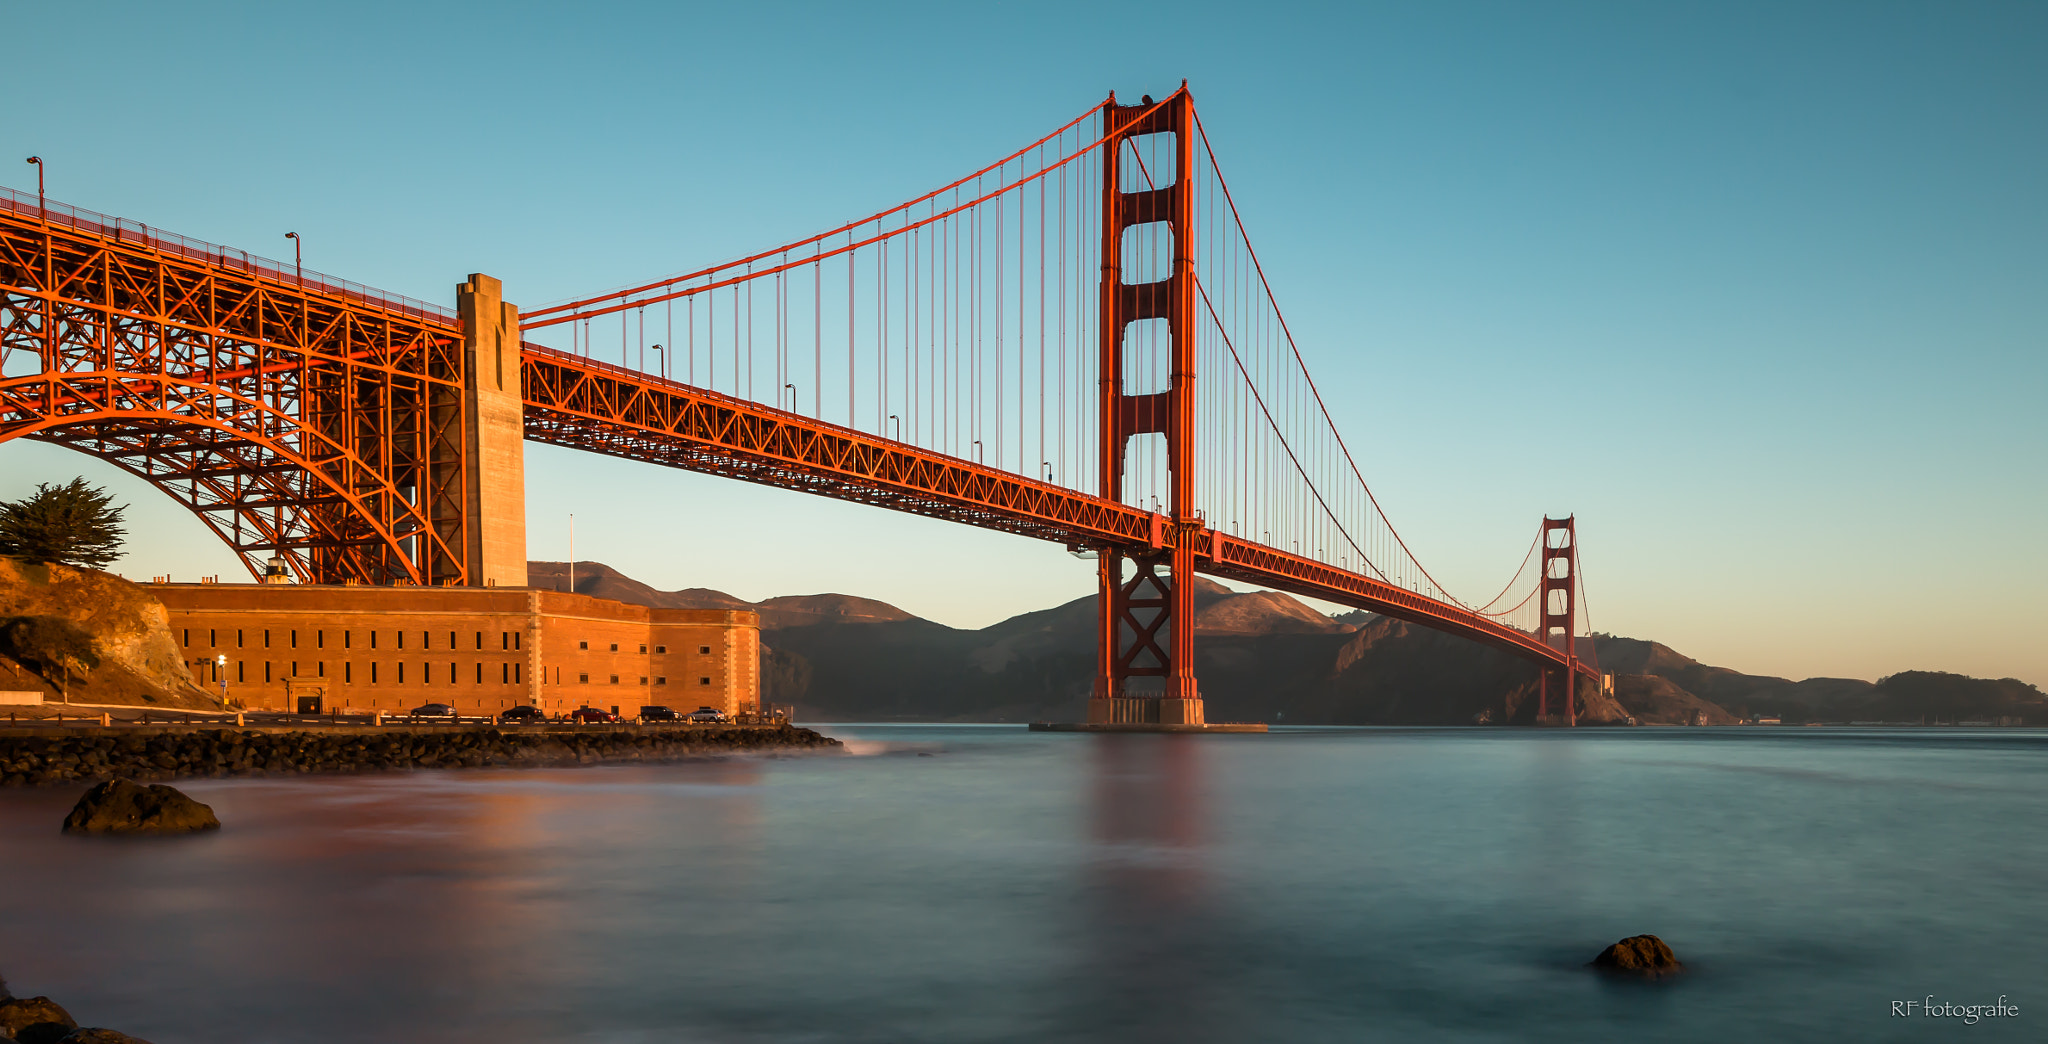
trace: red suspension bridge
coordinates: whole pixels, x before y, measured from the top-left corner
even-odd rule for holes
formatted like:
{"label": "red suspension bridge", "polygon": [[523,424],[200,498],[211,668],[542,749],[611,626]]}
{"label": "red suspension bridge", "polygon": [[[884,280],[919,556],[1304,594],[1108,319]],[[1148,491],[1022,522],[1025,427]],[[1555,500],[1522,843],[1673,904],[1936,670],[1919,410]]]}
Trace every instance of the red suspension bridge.
{"label": "red suspension bridge", "polygon": [[525,585],[522,438],[727,476],[1058,542],[1097,559],[1101,594],[1092,722],[1203,723],[1194,663],[1193,576],[1208,573],[1409,620],[1503,649],[1540,666],[1543,717],[1572,722],[1578,679],[1598,676],[1574,643],[1584,624],[1573,519],[1545,519],[1514,578],[1486,604],[1455,598],[1419,563],[1381,510],[1320,395],[1263,271],[1186,87],[1163,100],[1100,104],[1016,152],[926,195],[823,233],[722,264],[520,313],[484,275],[462,285],[453,311],[126,221],[0,189],[0,437],[53,441],[107,459],[187,505],[256,573],[281,566],[303,583]]}

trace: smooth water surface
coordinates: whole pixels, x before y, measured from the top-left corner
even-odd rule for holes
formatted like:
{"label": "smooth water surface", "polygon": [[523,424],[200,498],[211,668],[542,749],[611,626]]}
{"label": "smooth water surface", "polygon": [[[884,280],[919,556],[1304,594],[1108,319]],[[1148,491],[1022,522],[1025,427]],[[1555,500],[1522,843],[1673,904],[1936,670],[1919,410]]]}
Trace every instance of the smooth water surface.
{"label": "smooth water surface", "polygon": [[[183,789],[214,806],[227,827],[214,836],[115,840],[62,837],[57,826],[80,789],[0,792],[0,969],[17,993],[51,995],[81,1019],[166,1043],[277,1041],[1004,1041],[2043,1040],[2048,1028],[2048,734],[2016,730],[1662,729],[1564,731],[1336,729],[1233,736],[1031,734],[1015,726],[833,726],[853,755],[646,766],[190,782]],[[1614,939],[1648,931],[1670,942],[1691,973],[1656,986],[1603,981],[1580,966]],[[2002,993],[2019,1016],[1981,1021],[1893,1015],[1893,1000],[1994,1004]]]}

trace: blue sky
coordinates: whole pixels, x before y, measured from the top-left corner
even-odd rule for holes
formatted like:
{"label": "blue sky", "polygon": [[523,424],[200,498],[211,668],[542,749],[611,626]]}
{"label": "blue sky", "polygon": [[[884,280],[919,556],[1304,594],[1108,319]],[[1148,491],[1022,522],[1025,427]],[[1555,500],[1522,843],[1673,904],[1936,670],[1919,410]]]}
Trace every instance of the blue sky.
{"label": "blue sky", "polygon": [[[2038,4],[1178,4],[1110,21],[1098,5],[351,5],[38,5],[9,13],[11,55],[0,76],[0,183],[33,189],[27,154],[46,157],[53,198],[278,257],[302,234],[309,268],[449,304],[465,273],[487,271],[528,308],[777,244],[932,188],[1033,139],[1114,90],[1162,95],[1187,78],[1291,323],[1380,500],[1424,563],[1451,589],[1484,598],[1507,579],[1541,514],[1578,514],[1593,624],[1753,673],[1866,677],[1919,667],[2048,682],[2045,393],[2048,377],[2048,7]],[[972,626],[1088,593],[1093,569],[1047,544],[545,447],[528,448],[531,556],[564,558],[568,505],[578,505],[578,551],[663,587],[712,586],[746,597],[838,590],[877,597],[948,624]],[[20,441],[0,446],[0,497],[82,473],[118,486],[135,507],[128,575],[236,573],[234,559],[185,514],[90,458]]]}

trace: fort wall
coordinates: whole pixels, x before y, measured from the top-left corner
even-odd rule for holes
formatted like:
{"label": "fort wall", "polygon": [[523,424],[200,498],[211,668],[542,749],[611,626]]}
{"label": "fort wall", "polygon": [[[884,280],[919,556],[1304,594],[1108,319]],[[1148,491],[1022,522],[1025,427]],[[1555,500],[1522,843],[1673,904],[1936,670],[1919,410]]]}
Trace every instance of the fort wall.
{"label": "fort wall", "polygon": [[706,705],[733,714],[760,710],[759,616],[746,611],[651,608],[583,595],[529,588],[167,583],[147,586],[169,611],[170,629],[200,686],[251,709],[347,714],[400,713],[427,703],[450,703],[462,714],[495,714],[515,706],[532,705],[553,716],[587,705],[631,716],[643,705],[663,705],[687,712]]}

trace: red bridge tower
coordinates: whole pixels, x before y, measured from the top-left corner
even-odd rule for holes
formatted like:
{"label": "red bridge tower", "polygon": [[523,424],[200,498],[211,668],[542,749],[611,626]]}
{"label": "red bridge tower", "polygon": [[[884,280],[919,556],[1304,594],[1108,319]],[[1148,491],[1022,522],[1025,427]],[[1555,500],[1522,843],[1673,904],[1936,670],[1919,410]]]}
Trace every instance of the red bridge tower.
{"label": "red bridge tower", "polygon": [[[1166,517],[1154,516],[1150,551],[1131,554],[1103,549],[1099,557],[1098,666],[1088,720],[1097,723],[1204,724],[1202,703],[1193,668],[1195,545],[1203,523],[1194,511],[1192,486],[1195,412],[1195,279],[1192,226],[1193,106],[1185,84],[1172,96],[1157,104],[1117,105],[1113,94],[1104,107],[1102,243],[1100,338],[1101,497],[1123,502],[1126,447],[1133,436],[1157,432],[1165,437],[1169,479]],[[1170,386],[1165,391],[1130,396],[1124,389],[1126,333],[1134,322],[1164,319],[1171,338]],[[1172,269],[1163,280],[1133,284],[1124,282],[1123,244],[1128,228],[1153,223],[1164,224],[1172,242]],[[1173,135],[1173,180],[1163,185],[1152,181],[1164,172],[1143,171],[1148,189],[1122,191],[1127,144],[1141,135]]]}
{"label": "red bridge tower", "polygon": [[1575,648],[1576,574],[1575,515],[1555,521],[1546,516],[1543,523],[1540,585],[1541,641],[1565,654],[1565,663],[1560,667],[1540,665],[1539,722],[1548,721],[1552,715],[1550,691],[1553,673],[1557,674],[1562,693],[1562,715],[1566,726],[1575,726],[1577,659]]}

